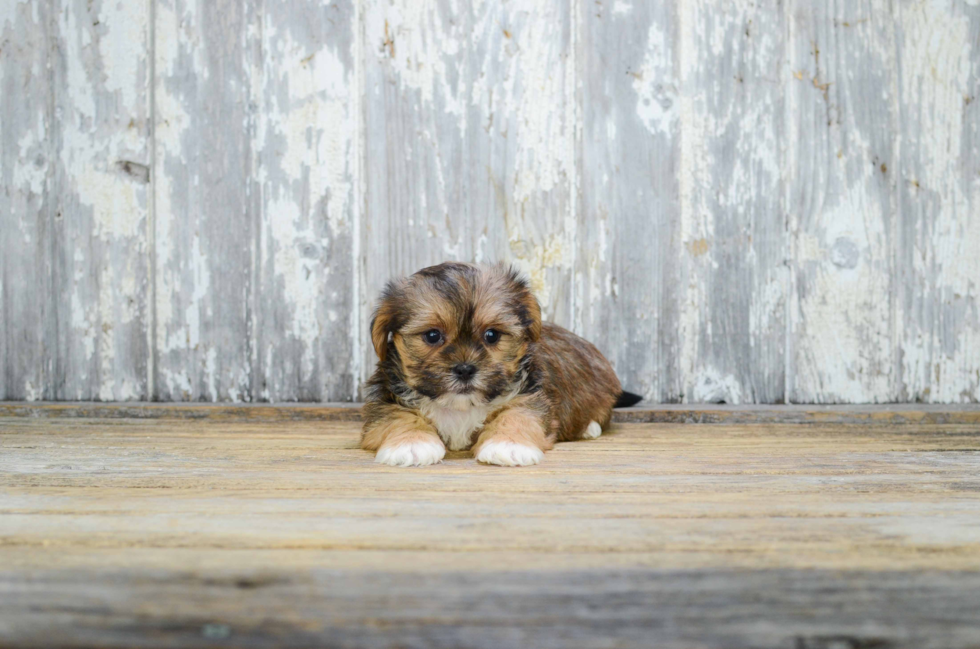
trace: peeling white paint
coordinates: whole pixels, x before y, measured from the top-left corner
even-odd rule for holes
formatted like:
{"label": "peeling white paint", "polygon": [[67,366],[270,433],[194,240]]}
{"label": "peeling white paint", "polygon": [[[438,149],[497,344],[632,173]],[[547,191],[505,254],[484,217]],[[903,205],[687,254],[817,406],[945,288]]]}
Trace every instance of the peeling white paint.
{"label": "peeling white paint", "polygon": [[520,53],[520,93],[514,85],[508,85],[505,90],[505,107],[510,107],[521,117],[515,137],[518,144],[518,152],[514,172],[514,200],[518,204],[542,192],[551,191],[574,175],[575,162],[568,146],[568,130],[575,127],[556,110],[556,98],[563,108],[568,107],[564,97],[568,80],[554,69],[553,62],[562,58],[560,52],[555,51],[562,41],[558,33],[562,23],[556,12],[559,5],[542,2],[538,8],[541,15],[529,20],[515,36]]}
{"label": "peeling white paint", "polygon": [[[255,102],[261,106],[255,140],[262,192],[259,296],[266,313],[260,322],[278,322],[278,332],[260,332],[259,344],[293,349],[291,357],[255,350],[265,361],[274,396],[299,390],[301,385],[323,384],[325,377],[315,375],[334,362],[331,353],[343,354],[343,349],[329,350],[330,342],[347,336],[347,330],[337,325],[339,308],[350,309],[346,292],[330,287],[352,281],[353,270],[336,275],[331,271],[338,262],[330,257],[349,253],[344,244],[354,232],[354,155],[357,115],[351,104],[354,71],[341,60],[343,54],[336,44],[296,40],[306,34],[306,25],[298,25],[270,5],[262,29],[263,50],[271,53],[253,75],[261,89]],[[308,12],[319,6],[312,2],[305,6]]]}
{"label": "peeling white paint", "polygon": [[140,68],[147,65],[147,41],[149,12],[145,3],[122,0],[102,0],[98,17],[99,26],[105,26],[106,32],[99,40],[99,49],[103,66],[105,91],[119,94],[121,106],[132,107],[145,100],[145,86],[133,82],[141,77]]}
{"label": "peeling white paint", "polygon": [[[641,326],[625,328],[632,370],[670,367],[672,379],[640,378],[647,395],[735,403],[758,400],[783,371],[789,396],[805,401],[878,401],[901,397],[947,402],[980,400],[980,279],[980,181],[976,107],[978,0],[914,0],[893,8],[883,0],[868,0],[863,7],[883,20],[864,20],[859,8],[796,2],[781,10],[743,0],[725,4],[699,0],[658,8],[617,0],[601,10],[549,0],[513,3],[376,0],[329,6],[250,5],[237,38],[243,53],[211,68],[216,26],[201,18],[211,7],[196,0],[155,0],[156,25],[149,25],[149,3],[96,0],[46,17],[61,56],[50,60],[59,82],[54,132],[46,132],[45,114],[26,117],[0,156],[18,158],[8,182],[23,201],[56,200],[69,256],[63,290],[68,398],[131,399],[144,397],[131,340],[146,339],[161,357],[158,392],[186,399],[290,398],[300,384],[333,387],[337,372],[368,372],[362,326],[379,285],[394,268],[409,272],[441,258],[512,261],[528,275],[547,316],[579,330],[618,325],[601,311],[614,304]],[[243,124],[253,182],[241,188],[249,214],[198,214],[201,193],[216,190],[195,145],[210,134],[198,127],[209,109],[196,94],[207,86],[247,102]],[[615,107],[594,124],[583,124],[591,105],[581,100],[586,67],[608,64],[588,49],[589,20],[604,20],[617,29],[641,21],[591,97],[616,89]],[[256,236],[242,253],[254,267],[222,268],[222,248],[189,225],[249,217]],[[627,214],[608,206],[638,203],[584,200],[595,213],[580,214],[580,177],[590,177],[581,154],[584,131],[605,157],[592,182],[611,196],[634,195],[651,205]],[[677,209],[650,258],[625,267],[623,219],[657,218]],[[214,292],[236,285],[256,327],[231,358]],[[0,30],[40,25],[42,4],[11,1],[0,6]],[[18,222],[16,246],[41,246],[33,214]],[[623,182],[618,163],[642,166],[654,180],[640,187]],[[37,376],[15,376],[12,385],[29,399],[47,395]],[[655,275],[663,291],[641,296],[636,274]],[[123,161],[151,167],[152,187],[119,166]],[[156,123],[147,125],[149,84],[154,90]],[[149,80],[151,27],[154,35],[156,80]],[[150,257],[156,260],[154,286],[143,282]],[[383,259],[376,248],[387,238],[396,239]],[[350,26],[333,24],[345,9],[353,16]],[[154,293],[156,320],[150,323],[146,301]],[[149,160],[148,134],[153,131],[157,154]],[[638,148],[664,159],[629,157]],[[303,21],[329,15],[322,29]],[[0,84],[15,72],[4,62]],[[238,65],[242,76],[219,77]]]}
{"label": "peeling white paint", "polygon": [[631,13],[633,9],[633,7],[630,3],[619,0],[615,0],[613,4],[612,10],[613,16],[620,15],[627,15]]}
{"label": "peeling white paint", "polygon": [[[797,333],[805,337],[807,355],[798,364],[799,381],[809,385],[818,385],[821,393],[836,401],[849,402],[865,402],[890,393],[892,376],[890,364],[881,360],[890,358],[891,343],[890,330],[889,277],[879,271],[871,261],[883,257],[886,244],[885,219],[876,196],[869,193],[869,178],[875,171],[870,165],[860,165],[868,172],[856,175],[836,206],[826,206],[822,222],[826,223],[819,262],[815,265],[811,285],[807,287],[805,297],[799,300],[799,317],[795,325]],[[849,242],[861,254],[853,267],[833,264],[833,247],[839,241]]]}
{"label": "peeling white paint", "polygon": [[913,256],[913,278],[923,281],[936,305],[921,319],[914,316],[903,318],[903,382],[910,396],[936,402],[977,401],[980,397],[980,378],[977,374],[980,351],[980,316],[976,313],[980,296],[980,193],[978,179],[962,176],[968,160],[978,158],[979,151],[967,151],[963,140],[970,135],[964,131],[967,100],[975,90],[975,76],[980,69],[971,45],[976,39],[976,24],[971,34],[970,19],[951,1],[917,2],[902,7],[900,22],[902,56],[900,101],[909,114],[907,152],[904,176],[915,185],[908,208],[923,210],[915,232],[915,246],[926,248]]}
{"label": "peeling white paint", "polygon": [[675,77],[673,55],[667,45],[667,39],[660,24],[652,23],[649,29],[643,62],[638,70],[627,72],[633,76],[632,85],[637,94],[636,112],[641,121],[652,134],[671,134],[674,130],[678,115],[678,83]]}
{"label": "peeling white paint", "polygon": [[43,193],[48,172],[48,167],[47,163],[39,165],[34,163],[41,154],[45,139],[44,121],[39,118],[34,129],[27,132],[18,140],[19,158],[23,163],[15,166],[12,182],[23,191],[39,195]]}
{"label": "peeling white paint", "polygon": [[37,4],[28,0],[12,0],[0,4],[0,30],[9,26],[13,27],[17,27],[17,17],[23,10],[25,5],[30,6],[35,13],[34,22],[37,22],[36,12],[37,10]]}
{"label": "peeling white paint", "polygon": [[147,79],[148,5],[105,2],[70,7],[58,14],[56,33],[63,56],[66,95],[57,95],[59,147],[55,170],[61,180],[56,199],[65,239],[75,247],[71,277],[62,279],[72,309],[62,350],[68,372],[61,379],[65,399],[131,400],[144,397],[140,354],[133,349],[146,340],[141,315],[145,307],[145,286],[138,280],[145,268],[148,189],[138,167],[148,163],[145,120],[148,110]]}
{"label": "peeling white paint", "polygon": [[716,403],[739,404],[743,402],[740,384],[737,378],[730,374],[724,376],[716,370],[710,368],[700,371],[693,381],[693,393],[689,401],[697,403]]}
{"label": "peeling white paint", "polygon": [[[423,102],[430,106],[438,96],[442,110],[460,120],[461,131],[465,126],[464,104],[450,84],[447,69],[463,47],[456,35],[452,24],[447,25],[437,4],[432,0],[401,0],[387,5],[380,3],[368,3],[367,26],[367,46],[374,55],[393,67],[402,83],[419,91]],[[452,6],[448,15],[456,15],[460,8]]]}
{"label": "peeling white paint", "polygon": [[[843,27],[841,47],[848,60],[855,58],[866,62],[863,78],[850,80],[836,58],[827,58],[828,41],[814,42],[813,31],[799,35],[791,87],[798,112],[806,116],[799,133],[797,173],[813,174],[807,185],[796,182],[797,198],[809,211],[791,214],[795,238],[793,253],[796,277],[790,312],[790,343],[793,355],[790,396],[794,401],[859,402],[889,401],[895,398],[893,274],[888,270],[895,240],[894,212],[896,208],[889,182],[897,167],[895,141],[887,135],[898,115],[894,97],[897,66],[893,32],[863,20]],[[814,15],[813,23],[840,21],[838,15]],[[876,97],[867,105],[865,95]],[[884,4],[873,11],[888,11]]]}

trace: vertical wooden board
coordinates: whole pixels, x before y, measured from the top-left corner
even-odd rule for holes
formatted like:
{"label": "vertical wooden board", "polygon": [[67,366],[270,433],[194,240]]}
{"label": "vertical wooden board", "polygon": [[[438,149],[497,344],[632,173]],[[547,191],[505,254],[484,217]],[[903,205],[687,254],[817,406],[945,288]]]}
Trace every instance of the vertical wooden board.
{"label": "vertical wooden board", "polygon": [[[568,326],[572,323],[572,271],[575,254],[575,143],[576,105],[573,99],[575,77],[569,4],[555,0],[538,0],[520,3],[470,3],[369,0],[364,4],[364,188],[362,315],[359,335],[365,341],[371,308],[386,280],[444,260],[511,261],[529,274],[546,318]],[[363,371],[371,370],[375,356],[364,342]]]}
{"label": "vertical wooden board", "polygon": [[902,2],[897,17],[901,129],[902,139],[898,184],[901,213],[898,221],[896,271],[900,310],[897,343],[901,345],[901,389],[898,396],[902,401],[980,402],[980,4],[948,0],[941,2]]}
{"label": "vertical wooden board", "polygon": [[155,400],[248,401],[252,388],[249,320],[253,297],[253,255],[256,244],[256,184],[251,175],[254,108],[252,93],[253,53],[250,40],[258,37],[250,5],[236,0],[155,0],[155,172],[154,177],[155,261]]}
{"label": "vertical wooden board", "polygon": [[257,306],[253,317],[256,343],[253,398],[276,401],[343,401],[351,399],[356,389],[352,368],[353,257],[352,252],[357,95],[353,53],[355,14],[352,0],[327,3],[311,0],[268,0],[262,4],[262,72],[256,138],[257,173],[262,189]]}
{"label": "vertical wooden board", "polygon": [[43,367],[43,323],[46,319],[50,252],[47,191],[54,152],[49,136],[51,128],[51,85],[47,67],[47,55],[49,48],[50,13],[45,3],[5,2],[0,5],[0,400],[33,400],[51,396],[45,390]]}
{"label": "vertical wooden board", "polygon": [[894,20],[887,0],[861,0],[844,5],[834,2],[798,2],[791,5],[791,69],[787,169],[791,184],[788,194],[788,210],[792,239],[793,280],[790,336],[790,399],[794,402],[885,402],[897,398],[893,328],[895,279],[892,253],[897,205],[895,188],[898,128]]}
{"label": "vertical wooden board", "polygon": [[581,35],[578,60],[582,76],[581,216],[576,271],[576,330],[598,346],[614,365],[625,388],[658,402],[679,402],[682,392],[679,369],[673,361],[679,348],[677,310],[677,255],[680,219],[678,173],[680,147],[679,132],[679,93],[676,8],[674,3],[621,2],[601,3],[584,0],[580,3]]}
{"label": "vertical wooden board", "polygon": [[776,0],[717,3],[713,0],[679,2],[680,80],[680,154],[679,158],[680,240],[674,247],[674,262],[679,270],[678,328],[680,341],[676,359],[682,374],[683,398],[685,402],[778,403],[785,400],[785,349],[786,235],[782,204],[783,180],[785,40],[783,4]]}
{"label": "vertical wooden board", "polygon": [[115,0],[65,0],[52,4],[55,41],[51,50],[56,126],[49,136],[57,147],[50,190],[54,213],[51,221],[53,290],[47,325],[52,326],[55,339],[46,339],[47,394],[57,400],[135,400],[147,398],[147,259],[147,223],[150,195],[149,141],[150,11],[147,2],[119,2]]}

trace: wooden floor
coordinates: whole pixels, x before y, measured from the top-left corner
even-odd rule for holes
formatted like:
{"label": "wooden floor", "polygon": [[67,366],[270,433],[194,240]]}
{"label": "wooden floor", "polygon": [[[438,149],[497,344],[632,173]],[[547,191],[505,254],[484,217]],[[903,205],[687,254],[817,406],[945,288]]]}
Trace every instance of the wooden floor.
{"label": "wooden floor", "polygon": [[0,646],[307,647],[767,647],[840,649],[980,647],[980,410],[848,409],[723,409],[619,412],[615,429],[598,440],[558,445],[537,467],[514,469],[484,466],[458,452],[432,468],[396,469],[373,464],[371,455],[357,449],[356,409],[87,409],[8,406],[0,422]]}

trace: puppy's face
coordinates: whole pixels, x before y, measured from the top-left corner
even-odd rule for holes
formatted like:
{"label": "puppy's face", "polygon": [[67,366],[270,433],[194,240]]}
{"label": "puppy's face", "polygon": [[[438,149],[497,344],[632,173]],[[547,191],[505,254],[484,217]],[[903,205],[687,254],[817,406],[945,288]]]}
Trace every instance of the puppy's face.
{"label": "puppy's face", "polygon": [[377,309],[372,326],[372,339],[379,358],[398,370],[390,380],[403,381],[411,391],[449,407],[461,408],[487,403],[517,388],[526,369],[524,362],[531,343],[537,340],[541,330],[540,307],[524,281],[516,272],[503,266],[481,267],[459,263],[446,263],[422,270],[407,279],[390,283]]}

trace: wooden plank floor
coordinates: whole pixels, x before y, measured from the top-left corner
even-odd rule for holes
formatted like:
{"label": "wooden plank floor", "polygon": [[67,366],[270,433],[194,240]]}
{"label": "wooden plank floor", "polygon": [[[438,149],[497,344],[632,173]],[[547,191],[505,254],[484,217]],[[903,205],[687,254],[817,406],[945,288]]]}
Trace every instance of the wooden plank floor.
{"label": "wooden plank floor", "polygon": [[356,447],[359,425],[353,410],[298,416],[287,409],[244,412],[212,408],[185,418],[172,408],[158,417],[101,416],[67,418],[44,408],[30,416],[0,416],[0,646],[307,647],[767,647],[806,648],[979,647],[980,641],[980,414],[975,408],[922,411],[917,415],[869,408],[856,421],[854,411],[784,409],[778,417],[736,409],[711,409],[713,424],[663,423],[636,410],[616,417],[654,423],[621,423],[597,441],[560,444],[536,467],[517,469],[481,466],[463,454],[451,454],[442,465],[405,470],[379,466]]}

